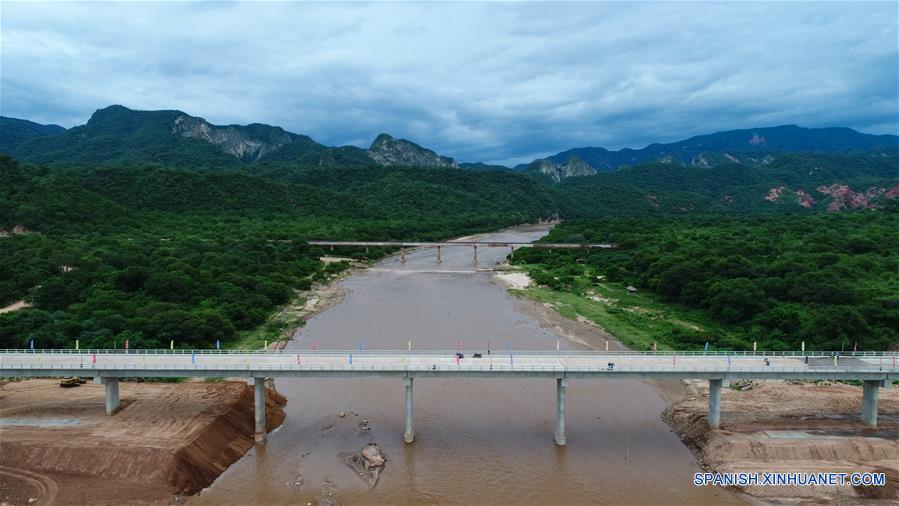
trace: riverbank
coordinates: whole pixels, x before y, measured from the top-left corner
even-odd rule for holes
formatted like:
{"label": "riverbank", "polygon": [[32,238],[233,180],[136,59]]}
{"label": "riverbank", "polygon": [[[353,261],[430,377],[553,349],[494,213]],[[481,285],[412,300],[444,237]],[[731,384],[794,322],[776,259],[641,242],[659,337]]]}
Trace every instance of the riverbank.
{"label": "riverbank", "polygon": [[[722,396],[722,429],[713,431],[708,428],[708,383],[703,381],[665,381],[648,381],[665,400],[668,406],[661,416],[691,450],[702,467],[713,472],[884,472],[887,479],[887,487],[746,487],[733,489],[755,499],[782,502],[863,502],[873,499],[899,499],[899,388],[881,389],[879,430],[873,431],[865,428],[859,420],[862,394],[859,385],[773,381],[735,384],[735,388],[725,389]],[[578,314],[589,300],[559,308],[560,300],[547,301],[548,289],[537,292],[524,288],[521,277],[510,280],[498,275],[494,279],[505,284],[518,299],[522,312],[538,320],[542,326],[570,340],[577,348],[602,351],[608,338],[610,350],[629,350],[599,323]]]}
{"label": "riverbank", "polygon": [[[0,384],[0,504],[137,504],[178,502],[183,495],[195,493],[211,483],[229,466],[243,456],[254,444],[253,387],[238,381],[170,383],[121,382],[121,409],[113,416],[104,415],[104,387],[88,382],[76,388],[60,389],[58,380],[33,379]],[[270,432],[283,422],[286,399],[272,389],[266,389],[266,427]]]}
{"label": "riverbank", "polygon": [[761,500],[783,502],[818,502],[865,503],[873,499],[899,499],[899,388],[881,389],[878,430],[865,428],[859,420],[862,398],[861,387],[839,383],[806,383],[782,381],[742,382],[723,390],[721,409],[722,428],[710,431],[707,424],[708,384],[702,381],[689,381],[690,395],[668,407],[663,416],[693,451],[702,466],[710,471],[726,473],[735,472],[761,473],[768,472],[885,472],[887,485],[883,487],[852,487],[808,486],[769,487],[761,486],[739,487],[739,491]]}
{"label": "riverbank", "polygon": [[[346,293],[345,289],[341,288],[340,281],[358,271],[369,267],[364,263],[352,261],[349,268],[329,277],[326,282],[315,283],[309,290],[296,290],[290,302],[280,308],[262,325],[242,335],[232,348],[237,349],[260,349],[267,345],[269,350],[277,351],[285,348],[287,344],[305,324],[307,320],[335,305],[340,303]],[[327,260],[335,257],[324,257],[320,260],[326,263],[334,263]]]}
{"label": "riverbank", "polygon": [[[559,311],[558,305],[531,297],[532,292],[525,289],[531,282],[525,282],[520,276],[528,276],[520,272],[511,271],[505,274],[498,274],[493,277],[494,281],[508,288],[510,294],[516,298],[519,311],[535,319],[543,327],[568,340],[574,347],[582,350],[597,351],[605,350],[607,345],[609,351],[627,351],[631,349],[601,325],[575,312],[570,316]],[[685,398],[689,391],[681,380],[647,380],[646,383],[654,387],[668,405]],[[519,274],[514,278],[509,280],[509,273]]]}

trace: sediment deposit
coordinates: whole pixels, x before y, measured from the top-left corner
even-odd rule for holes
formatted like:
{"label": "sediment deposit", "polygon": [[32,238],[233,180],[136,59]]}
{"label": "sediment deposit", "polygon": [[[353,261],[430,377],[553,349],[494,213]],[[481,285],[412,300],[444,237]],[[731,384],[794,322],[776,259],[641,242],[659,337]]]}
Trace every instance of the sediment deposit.
{"label": "sediment deposit", "polygon": [[739,490],[754,497],[781,502],[809,502],[838,501],[844,503],[866,502],[872,499],[897,499],[899,488],[899,388],[881,389],[879,409],[880,418],[877,429],[866,428],[859,419],[862,394],[860,386],[838,383],[808,383],[772,381],[735,384],[722,391],[721,430],[711,431],[707,425],[708,389],[706,382],[690,381],[688,397],[668,407],[664,416],[696,454],[702,466],[713,472],[802,472],[885,472],[887,485],[883,487],[783,486],[749,486]]}
{"label": "sediment deposit", "polygon": [[[194,493],[208,485],[253,445],[253,388],[239,381],[169,383],[121,382],[122,408],[113,416],[104,415],[104,387],[89,382],[76,388],[61,389],[58,380],[36,379],[2,384],[0,388],[0,503],[21,504],[119,504],[169,502],[173,496]],[[267,389],[266,408],[268,431],[278,427],[284,419],[285,398],[272,389]]]}

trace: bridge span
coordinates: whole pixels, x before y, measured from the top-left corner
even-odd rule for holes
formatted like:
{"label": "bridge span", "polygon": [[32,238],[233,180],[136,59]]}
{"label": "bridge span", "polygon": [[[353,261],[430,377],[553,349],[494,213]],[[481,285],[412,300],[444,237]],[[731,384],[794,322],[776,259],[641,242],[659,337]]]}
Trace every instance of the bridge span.
{"label": "bridge span", "polygon": [[405,392],[405,417],[404,438],[409,444],[414,440],[412,391],[414,379],[433,377],[531,377],[556,379],[557,388],[555,438],[556,444],[565,445],[565,394],[569,380],[604,379],[697,379],[709,381],[709,427],[719,429],[721,388],[729,381],[740,379],[767,380],[855,380],[863,383],[861,419],[866,426],[877,427],[878,388],[888,387],[899,378],[896,352],[625,352],[535,351],[471,352],[443,351],[318,351],[296,350],[268,351],[172,350],[105,350],[0,350],[0,377],[50,377],[89,376],[106,386],[106,413],[112,415],[119,406],[119,379],[140,377],[215,377],[244,378],[253,382],[255,398],[255,424],[257,441],[265,438],[264,379],[280,377],[348,377],[373,376],[403,378]]}
{"label": "bridge span", "polygon": [[439,264],[443,262],[441,252],[443,247],[473,247],[473,263],[478,264],[477,255],[478,247],[508,247],[512,252],[516,248],[527,247],[541,249],[617,249],[619,245],[612,243],[546,243],[491,241],[466,241],[456,240],[437,242],[378,241],[338,241],[312,240],[306,244],[318,246],[327,246],[333,251],[335,247],[365,247],[366,255],[371,247],[400,248],[400,261],[405,264],[405,256],[406,248],[436,248],[437,255],[435,260]]}

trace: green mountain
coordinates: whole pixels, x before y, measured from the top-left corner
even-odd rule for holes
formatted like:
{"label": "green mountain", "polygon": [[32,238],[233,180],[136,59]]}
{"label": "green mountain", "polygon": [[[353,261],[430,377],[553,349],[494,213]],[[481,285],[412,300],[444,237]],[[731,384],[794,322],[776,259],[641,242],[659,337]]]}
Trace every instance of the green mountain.
{"label": "green mountain", "polygon": [[0,126],[0,150],[23,160],[39,163],[70,164],[153,165],[186,168],[237,168],[258,163],[288,162],[305,167],[365,167],[377,165],[387,166],[458,167],[454,161],[405,139],[396,139],[386,134],[379,135],[368,150],[353,146],[329,147],[316,142],[308,136],[288,132],[279,127],[261,124],[219,126],[177,110],[135,111],[117,104],[96,111],[86,124],[66,130],[61,127],[40,125],[22,120],[4,118]]}
{"label": "green mountain", "polygon": [[[540,173],[548,175],[555,173],[563,175],[570,171],[565,168],[575,160],[601,172],[613,171],[623,167],[656,162],[705,167],[718,163],[762,163],[767,155],[796,152],[826,152],[865,151],[881,147],[899,147],[899,136],[864,134],[848,128],[804,128],[794,125],[776,127],[734,130],[692,137],[682,141],[666,144],[655,143],[640,149],[624,149],[613,151],[597,147],[574,148],[515,168],[535,174]],[[587,171],[580,170],[570,176],[585,175]]]}
{"label": "green mountain", "polygon": [[45,125],[25,120],[0,116],[0,153],[11,152],[17,146],[32,138],[45,136],[64,132],[66,129],[58,125]]}
{"label": "green mountain", "polygon": [[829,153],[789,153],[766,156],[764,163],[748,164],[733,161],[708,167],[700,167],[676,163],[649,163],[584,177],[566,179],[554,187],[561,201],[564,216],[595,217],[624,212],[676,213],[703,212],[745,213],[779,211],[866,209],[882,207],[889,201],[899,197],[899,149],[884,148],[865,152]]}
{"label": "green mountain", "polygon": [[286,132],[282,128],[261,124],[217,126],[178,110],[150,111],[135,111],[116,104],[95,112],[86,124],[63,131],[28,138],[17,142],[9,136],[8,128],[0,128],[0,137],[8,147],[7,151],[18,158],[38,163],[81,164],[158,165],[191,168],[213,168],[236,167],[263,160],[293,161],[308,165],[333,165],[351,160],[355,163],[369,163],[364,156],[365,151],[357,148],[330,148],[317,143],[308,137]]}
{"label": "green mountain", "polygon": [[728,131],[692,137],[675,143],[650,145],[644,148],[613,151],[592,147],[572,149],[510,169],[503,166],[458,162],[408,140],[395,138],[387,134],[379,134],[368,149],[351,146],[332,147],[323,145],[306,136],[289,132],[279,127],[256,123],[248,125],[214,125],[201,118],[177,110],[135,111],[117,104],[96,111],[87,123],[67,130],[55,125],[42,125],[24,120],[0,117],[0,151],[24,161],[59,164],[152,165],[186,168],[239,168],[259,164],[289,163],[303,167],[345,167],[404,166],[458,168],[469,170],[508,170],[521,171],[540,180],[554,182],[649,163],[673,164],[703,168],[737,163],[748,166],[766,165],[775,155],[797,152],[837,153],[899,146],[899,137],[892,135],[869,135],[847,128],[802,128],[794,125]]}

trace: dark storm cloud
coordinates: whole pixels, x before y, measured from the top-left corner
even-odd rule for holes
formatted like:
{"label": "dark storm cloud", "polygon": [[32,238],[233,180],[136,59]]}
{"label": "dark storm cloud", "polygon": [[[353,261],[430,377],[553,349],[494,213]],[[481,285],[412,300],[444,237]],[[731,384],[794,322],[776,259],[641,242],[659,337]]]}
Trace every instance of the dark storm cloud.
{"label": "dark storm cloud", "polygon": [[216,123],[266,122],[309,135],[323,143],[367,145],[379,131],[408,138],[463,161],[523,161],[577,146],[632,147],[725,129],[795,123],[805,126],[848,126],[874,133],[896,132],[899,50],[896,3],[759,3],[206,3],[4,3],[0,40],[0,107],[3,115],[68,126],[83,123],[94,109],[115,103],[142,109],[180,109]]}

